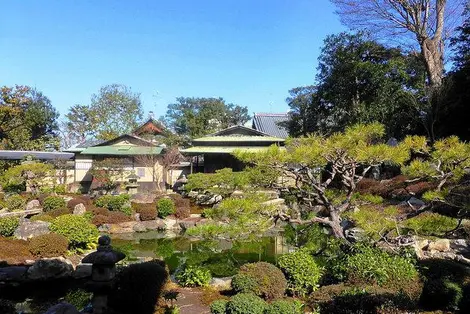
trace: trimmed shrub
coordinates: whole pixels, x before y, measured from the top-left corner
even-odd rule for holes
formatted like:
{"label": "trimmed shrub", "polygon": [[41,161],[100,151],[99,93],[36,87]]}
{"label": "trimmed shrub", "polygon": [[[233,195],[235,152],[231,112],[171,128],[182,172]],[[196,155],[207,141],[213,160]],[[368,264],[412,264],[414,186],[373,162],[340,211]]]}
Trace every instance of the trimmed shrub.
{"label": "trimmed shrub", "polygon": [[358,245],[355,247],[356,253],[347,257],[344,266],[349,281],[355,283],[360,283],[377,284],[381,286],[400,286],[418,279],[418,273],[414,265],[411,260],[400,256],[391,254],[379,249],[370,247],[363,245]]}
{"label": "trimmed shrub", "polygon": [[175,217],[179,219],[184,219],[190,217],[190,200],[186,198],[184,198],[179,194],[170,194],[170,198],[174,201],[176,209],[175,210]]}
{"label": "trimmed shrub", "polygon": [[318,288],[318,284],[322,274],[322,270],[316,263],[312,256],[305,250],[302,249],[280,256],[277,263],[286,276],[288,284],[288,289],[295,295],[300,295],[305,296]]}
{"label": "trimmed shrub", "polygon": [[5,199],[5,205],[11,213],[11,211],[20,211],[25,210],[26,206],[26,201],[23,197],[18,194],[13,194]]}
{"label": "trimmed shrub", "polygon": [[256,291],[258,284],[256,278],[250,275],[243,273],[239,273],[232,277],[231,286],[234,291],[238,293],[248,293]]}
{"label": "trimmed shrub", "polygon": [[0,218],[0,235],[5,237],[9,237],[12,236],[19,225],[19,218],[15,217],[2,217],[4,218]]}
{"label": "trimmed shrub", "polygon": [[32,254],[36,257],[44,258],[62,256],[67,252],[68,246],[68,240],[64,236],[57,234],[52,233],[40,235],[36,237],[31,238],[29,242],[29,249]]}
{"label": "trimmed shrub", "polygon": [[108,212],[107,215],[98,214],[93,216],[91,220],[92,224],[98,226],[109,223],[110,224],[116,224],[124,222],[131,221],[131,217],[121,212]]}
{"label": "trimmed shrub", "polygon": [[94,204],[98,207],[104,208],[108,208],[108,204],[110,200],[110,199],[114,197],[113,195],[104,195],[95,199]]}
{"label": "trimmed shrub", "polygon": [[55,193],[60,194],[65,194],[67,192],[67,188],[66,184],[58,184],[60,185],[56,185],[53,190],[54,190]]}
{"label": "trimmed shrub", "polygon": [[185,287],[208,286],[212,278],[209,270],[205,268],[198,266],[186,265],[181,271],[176,273],[175,277],[179,284]]}
{"label": "trimmed shrub", "polygon": [[[280,298],[284,295],[287,286],[287,282],[281,270],[274,265],[264,262],[258,262],[256,263],[252,263],[246,264],[241,266],[239,274],[243,274],[252,278],[256,281],[256,285],[251,292],[260,297],[270,300]],[[247,285],[243,288],[247,288],[250,286]],[[248,281],[242,280],[246,283]]]}
{"label": "trimmed shrub", "polygon": [[71,214],[71,212],[68,208],[64,207],[60,208],[58,208],[53,210],[49,212],[48,211],[48,216],[49,215],[55,218],[63,215],[70,214]]}
{"label": "trimmed shrub", "polygon": [[162,198],[157,201],[157,207],[158,215],[159,217],[164,219],[165,218],[169,215],[171,215],[175,213],[175,205],[174,201],[168,198]]}
{"label": "trimmed shrub", "polygon": [[58,217],[54,219],[50,226],[50,230],[58,234],[65,236],[69,240],[69,244],[71,249],[84,249],[92,247],[97,241],[99,234],[97,228],[86,219],[82,216],[75,215],[71,214],[67,214]]}
{"label": "trimmed shrub", "polygon": [[229,300],[227,304],[226,311],[229,314],[263,314],[267,306],[266,302],[262,299],[250,293],[241,293],[234,296]]}
{"label": "trimmed shrub", "polygon": [[211,314],[225,314],[226,312],[227,304],[228,302],[229,301],[221,299],[223,300],[216,300],[210,304],[210,308]]}
{"label": "trimmed shrub", "polygon": [[303,312],[302,307],[304,306],[299,301],[277,300],[267,306],[267,308],[265,312],[265,314],[302,314]]}
{"label": "trimmed shrub", "polygon": [[120,194],[122,195],[104,195],[100,197],[95,200],[95,204],[97,207],[106,208],[111,211],[119,211],[125,213],[126,215],[130,215],[132,214],[132,210],[127,204],[129,200],[129,195],[125,194]]}
{"label": "trimmed shrub", "polygon": [[175,212],[175,217],[178,219],[184,219],[190,217],[190,207],[176,207]]}
{"label": "trimmed shrub", "polygon": [[26,260],[30,260],[34,259],[32,255],[29,250],[27,241],[9,238],[0,237],[0,264],[5,263],[12,265],[20,264],[24,264]]}
{"label": "trimmed shrub", "polygon": [[55,218],[48,214],[39,214],[30,218],[30,221],[37,221],[52,222],[54,219]]}
{"label": "trimmed shrub", "polygon": [[66,208],[67,204],[63,197],[57,196],[49,196],[44,199],[43,204],[44,211],[47,212],[57,209],[62,208]]}
{"label": "trimmed shrub", "polygon": [[155,308],[163,286],[166,281],[168,276],[164,266],[160,262],[155,261],[133,264],[126,267],[116,275],[116,283],[113,289],[109,295],[108,304],[110,308],[116,310],[120,313],[128,313],[151,314],[155,313]]}
{"label": "trimmed shrub", "polygon": [[142,221],[146,221],[155,220],[157,217],[157,209],[152,206],[150,207],[145,207],[140,209],[137,213],[139,213],[141,222]]}
{"label": "trimmed shrub", "polygon": [[448,231],[454,229],[457,225],[457,219],[431,212],[426,212],[410,219],[406,220],[405,227],[412,230],[417,234],[422,235],[441,235]]}

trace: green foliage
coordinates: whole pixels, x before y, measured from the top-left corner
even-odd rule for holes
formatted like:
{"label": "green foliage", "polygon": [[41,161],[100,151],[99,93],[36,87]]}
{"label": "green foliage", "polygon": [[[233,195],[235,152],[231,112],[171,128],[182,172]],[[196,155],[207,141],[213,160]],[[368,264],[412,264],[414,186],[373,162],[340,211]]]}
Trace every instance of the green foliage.
{"label": "green foliage", "polygon": [[39,192],[40,187],[48,184],[45,179],[51,175],[53,170],[52,165],[38,162],[34,162],[30,163],[25,163],[15,166],[11,167],[3,173],[0,177],[0,183],[4,190],[12,190],[25,189],[27,185],[33,193]]}
{"label": "green foliage", "polygon": [[95,204],[97,207],[106,208],[111,211],[117,211],[122,212],[128,216],[132,214],[132,210],[128,203],[129,199],[129,195],[125,194],[121,194],[119,195],[104,195],[100,197],[95,200]]}
{"label": "green foliage", "polygon": [[239,273],[232,277],[231,286],[234,291],[238,293],[254,293],[257,289],[258,283],[255,277],[250,274],[240,273]]}
{"label": "green foliage", "polygon": [[86,291],[81,289],[75,289],[77,290],[72,290],[67,293],[64,298],[65,301],[70,304],[74,306],[76,309],[81,310],[85,308],[91,301],[92,293]]}
{"label": "green foliage", "polygon": [[278,264],[280,268],[286,276],[288,284],[288,289],[294,294],[304,296],[316,290],[323,271],[316,263],[312,256],[304,248],[291,253],[285,254],[279,257]]}
{"label": "green foliage", "polygon": [[66,203],[65,199],[59,196],[49,196],[44,199],[43,204],[44,211],[47,212],[60,208],[65,208],[67,204]]}
{"label": "green foliage", "polygon": [[388,232],[395,229],[397,227],[398,223],[397,219],[398,215],[398,209],[393,206],[389,206],[383,209],[379,209],[374,207],[368,206],[361,206],[359,210],[348,215],[359,227],[363,229],[370,238],[374,240],[379,240]]}
{"label": "green foliage", "polygon": [[171,215],[175,213],[175,204],[173,200],[168,198],[162,198],[157,201],[157,205],[156,205],[159,217],[164,219],[165,218],[169,215]]}
{"label": "green foliage", "polygon": [[186,191],[195,190],[202,191],[207,190],[213,193],[225,195],[231,194],[234,190],[241,189],[249,183],[248,177],[246,172],[234,172],[229,168],[223,168],[225,169],[216,170],[216,172],[207,174],[205,173],[195,173],[188,176],[188,182],[185,186]]}
{"label": "green foliage", "polygon": [[[232,287],[237,291],[248,291],[256,295],[268,300],[280,298],[284,295],[287,285],[286,279],[280,269],[270,263],[262,262],[255,263],[250,263],[241,266],[238,276],[244,275],[245,277],[238,277],[235,281],[235,286]],[[249,282],[246,277],[252,277]],[[253,286],[253,280],[256,284]]]}
{"label": "green foliage", "polygon": [[64,184],[60,184],[55,186],[54,187],[53,189],[55,193],[60,194],[65,194],[67,191],[67,186]]}
{"label": "green foliage", "polygon": [[303,307],[302,303],[296,300],[295,301],[281,300],[276,300],[267,306],[267,308],[265,312],[265,314],[303,314],[303,312],[302,307]]}
{"label": "green foliage", "polygon": [[209,270],[205,268],[198,266],[190,265],[186,265],[182,270],[175,275],[175,277],[180,285],[187,287],[208,286],[212,278]]}
{"label": "green foliage", "polygon": [[462,287],[458,283],[453,282],[446,278],[441,279],[437,279],[431,280],[426,281],[421,298],[421,301],[424,307],[428,309],[434,309],[457,310],[462,299],[463,295]]}
{"label": "green foliage", "polygon": [[215,300],[210,304],[210,308],[211,314],[226,314],[226,309],[228,301],[226,300]]}
{"label": "green foliage", "polygon": [[435,213],[433,212],[426,212],[405,221],[405,227],[411,230],[419,235],[441,235],[448,231],[453,230],[457,225],[457,219]]}
{"label": "green foliage", "polygon": [[248,293],[241,293],[232,297],[228,303],[226,308],[228,314],[263,314],[266,309],[267,305],[265,301],[258,297],[252,294]]}
{"label": "green foliage", "polygon": [[34,256],[42,258],[56,257],[60,256],[64,256],[67,251],[69,243],[66,237],[58,234],[51,233],[41,235],[31,238],[28,244],[29,250]]}
{"label": "green foliage", "polygon": [[0,235],[5,237],[9,237],[12,236],[19,225],[19,218],[15,217],[3,217],[1,218],[0,219]]}
{"label": "green foliage", "polygon": [[10,211],[20,211],[25,210],[26,205],[26,201],[22,196],[17,194],[13,194],[5,199],[5,205],[8,209]]}
{"label": "green foliage", "polygon": [[437,191],[427,191],[423,194],[422,199],[429,202],[436,201],[445,201],[447,196],[448,196],[448,190],[444,189],[445,190]]}
{"label": "green foliage", "polygon": [[81,216],[71,214],[67,214],[58,217],[54,219],[50,226],[51,231],[64,236],[69,240],[69,247],[72,249],[82,249],[91,248],[97,243],[97,239],[99,235],[98,229],[85,218]]}
{"label": "green foliage", "polygon": [[48,214],[39,214],[30,218],[30,221],[37,221],[52,222],[54,219],[54,217],[53,217]]}
{"label": "green foliage", "polygon": [[383,201],[384,201],[382,197],[378,195],[368,194],[355,193],[353,196],[353,200],[357,201],[358,202],[365,202],[365,203],[378,205],[383,203]]}
{"label": "green foliage", "polygon": [[418,273],[414,265],[410,260],[397,255],[390,254],[382,250],[359,244],[355,246],[355,253],[347,257],[344,267],[349,281],[354,282],[377,284],[382,286],[387,285],[395,285],[404,284],[418,279]]}

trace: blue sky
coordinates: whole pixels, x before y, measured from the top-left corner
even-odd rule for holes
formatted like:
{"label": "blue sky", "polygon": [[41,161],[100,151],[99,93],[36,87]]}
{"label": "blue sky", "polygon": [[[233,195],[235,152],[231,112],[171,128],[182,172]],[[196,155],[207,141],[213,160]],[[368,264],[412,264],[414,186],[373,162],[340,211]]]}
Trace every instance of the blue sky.
{"label": "blue sky", "polygon": [[326,35],[344,30],[335,14],[333,5],[327,0],[230,0],[118,1],[50,1],[23,0],[19,1],[2,1],[2,17],[0,21],[0,85],[20,84],[34,86],[50,98],[54,106],[63,114],[74,104],[88,104],[91,94],[97,92],[101,86],[113,83],[125,84],[140,93],[145,111],[154,111],[157,116],[164,114],[167,106],[178,96],[221,97],[232,103],[248,106],[250,112],[282,112],[288,109],[285,100],[291,87],[313,84],[318,54]]}

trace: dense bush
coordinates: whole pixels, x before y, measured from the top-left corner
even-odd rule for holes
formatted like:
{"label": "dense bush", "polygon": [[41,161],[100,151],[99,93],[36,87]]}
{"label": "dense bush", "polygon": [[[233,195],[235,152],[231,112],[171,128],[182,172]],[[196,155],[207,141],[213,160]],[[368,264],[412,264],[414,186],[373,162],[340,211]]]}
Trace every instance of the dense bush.
{"label": "dense bush", "polygon": [[64,207],[60,208],[58,208],[51,211],[47,213],[49,215],[55,218],[63,215],[70,214],[71,214],[71,212],[68,208]]}
{"label": "dense bush", "polygon": [[238,293],[253,293],[257,288],[258,284],[256,278],[250,275],[243,273],[239,273],[232,277],[231,286],[234,291]]}
{"label": "dense bush", "polygon": [[9,238],[0,237],[0,264],[5,263],[12,265],[19,264],[25,264],[26,260],[30,260],[34,259],[32,255],[29,250],[28,243],[27,241]]}
{"label": "dense bush", "polygon": [[178,219],[184,219],[190,217],[190,207],[179,207],[177,206],[175,210],[175,217]]}
{"label": "dense bush", "polygon": [[71,214],[67,214],[58,217],[54,219],[50,226],[50,230],[56,233],[65,236],[69,240],[69,244],[71,249],[83,249],[91,247],[96,243],[99,235],[97,228],[86,219],[82,216],[75,215]]}
{"label": "dense bush", "polygon": [[277,300],[267,306],[267,308],[265,312],[265,314],[302,314],[303,312],[301,303],[297,301]]}
{"label": "dense bush", "polygon": [[47,212],[57,209],[61,208],[65,208],[67,204],[63,197],[57,196],[49,196],[44,199],[43,204],[44,211]]}
{"label": "dense bush", "polygon": [[95,205],[98,207],[107,208],[108,210],[115,211],[120,211],[130,215],[132,211],[128,205],[129,198],[129,194],[122,194],[120,195],[104,195],[100,197],[95,200]]}
{"label": "dense bush", "polygon": [[58,234],[51,233],[47,234],[40,235],[36,237],[31,238],[29,242],[29,249],[32,254],[36,257],[44,258],[62,256],[67,252],[68,246],[68,242],[67,238],[63,236]]}
{"label": "dense bush", "polygon": [[124,222],[131,221],[131,217],[121,212],[109,212],[105,215],[99,214],[93,216],[91,220],[92,224],[99,226],[105,224],[116,224]]}
{"label": "dense bush", "polygon": [[175,277],[180,285],[187,287],[205,286],[209,285],[210,281],[211,281],[212,277],[209,270],[200,266],[186,265],[182,270],[176,273]]}
{"label": "dense bush", "polygon": [[77,289],[75,290],[70,291],[65,295],[64,299],[66,302],[74,306],[76,309],[81,310],[85,308],[91,301],[92,293],[86,291],[81,289]]}
{"label": "dense bush", "polygon": [[67,207],[71,210],[73,210],[77,204],[83,204],[87,207],[85,208],[92,208],[93,203],[89,196],[85,195],[74,195],[73,199],[72,199],[67,202]]}
{"label": "dense bush", "polygon": [[344,267],[347,277],[350,282],[375,284],[382,285],[402,285],[418,279],[418,273],[412,261],[406,258],[388,253],[380,249],[373,248],[363,245],[356,245],[355,249],[355,253],[347,257]]}
{"label": "dense bush", "polygon": [[457,226],[457,220],[453,218],[436,213],[430,212],[426,212],[410,219],[406,220],[405,227],[411,230],[419,235],[436,235],[436,236],[444,234],[444,233],[453,229]]}
{"label": "dense bush", "polygon": [[65,194],[67,192],[67,188],[66,184],[59,184],[54,187],[53,191],[58,194]]}
{"label": "dense bush", "polygon": [[295,295],[305,295],[317,289],[322,273],[322,269],[318,266],[313,258],[308,251],[300,249],[291,253],[285,254],[279,257],[278,262],[279,267],[284,273],[287,279],[288,285],[288,289]]}
{"label": "dense bush", "polygon": [[[253,278],[257,282],[251,292],[260,297],[271,300],[277,298],[281,298],[284,294],[287,286],[287,282],[281,270],[272,264],[264,262],[259,262],[255,263],[250,263],[241,266],[239,274]],[[248,289],[249,285],[247,279],[242,279],[245,284],[244,289]]]}
{"label": "dense bush", "polygon": [[9,211],[20,211],[25,210],[26,205],[26,201],[21,195],[17,194],[14,194],[6,198],[5,199],[5,207],[7,207]]}
{"label": "dense bush", "polygon": [[0,218],[0,235],[5,237],[9,237],[12,236],[19,225],[19,218],[15,217],[2,217],[4,218]]}
{"label": "dense bush", "polygon": [[158,215],[159,217],[164,219],[165,218],[169,215],[171,215],[175,213],[175,205],[174,201],[168,198],[162,198],[157,201],[157,205]]}
{"label": "dense bush", "polygon": [[226,314],[226,310],[228,301],[223,299],[221,300],[216,300],[210,304],[210,308],[211,314]]}
{"label": "dense bush", "polygon": [[186,198],[183,198],[181,195],[177,194],[169,194],[170,198],[174,201],[175,205],[175,214],[176,218],[180,219],[184,219],[189,217],[190,215],[190,200]]}
{"label": "dense bush", "polygon": [[154,204],[149,204],[133,203],[132,206],[135,212],[139,214],[142,221],[155,220],[157,217],[157,210]]}
{"label": "dense bush", "polygon": [[146,314],[153,314],[163,286],[166,281],[168,276],[164,266],[160,263],[155,261],[133,264],[126,267],[116,275],[116,283],[109,296],[108,303],[109,307],[116,310],[120,313],[133,314],[133,313]]}
{"label": "dense bush", "polygon": [[241,293],[232,297],[227,304],[226,310],[227,314],[263,314],[267,306],[266,302],[262,299],[250,293]]}
{"label": "dense bush", "polygon": [[30,218],[30,221],[37,221],[52,222],[54,219],[55,218],[48,214],[39,214]]}
{"label": "dense bush", "polygon": [[398,208],[394,206],[389,206],[385,208],[381,209],[376,208],[372,206],[361,206],[360,210],[353,212],[349,214],[349,218],[355,222],[355,224],[364,230],[367,236],[376,241],[380,240],[384,234],[390,231],[395,229],[397,226]]}

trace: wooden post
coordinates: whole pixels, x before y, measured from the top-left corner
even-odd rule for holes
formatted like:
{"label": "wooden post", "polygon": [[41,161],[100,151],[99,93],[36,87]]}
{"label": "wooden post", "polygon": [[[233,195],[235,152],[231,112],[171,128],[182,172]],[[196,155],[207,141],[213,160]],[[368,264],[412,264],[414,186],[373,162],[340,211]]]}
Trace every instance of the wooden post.
{"label": "wooden post", "polygon": [[193,158],[191,155],[190,160],[190,174],[194,173],[193,172]]}

